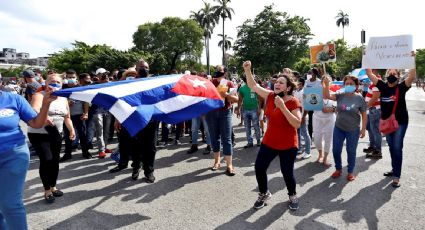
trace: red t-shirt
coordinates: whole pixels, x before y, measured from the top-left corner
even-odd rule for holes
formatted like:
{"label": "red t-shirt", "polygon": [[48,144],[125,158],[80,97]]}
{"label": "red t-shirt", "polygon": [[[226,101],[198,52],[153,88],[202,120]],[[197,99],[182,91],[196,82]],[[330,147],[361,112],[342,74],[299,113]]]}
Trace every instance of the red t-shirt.
{"label": "red t-shirt", "polygon": [[[286,150],[292,148],[297,148],[298,144],[297,129],[292,126],[288,121],[280,109],[275,106],[274,101],[275,94],[272,91],[267,98],[265,114],[268,118],[268,122],[267,129],[262,142],[264,144],[271,148],[278,150]],[[293,97],[284,103],[290,112],[296,109],[300,109],[301,105],[299,101],[294,97]]]}
{"label": "red t-shirt", "polygon": [[[232,81],[228,80],[227,81],[228,92],[229,92],[231,88],[235,88],[235,87]],[[225,106],[220,109],[229,109],[231,108],[231,104],[226,98],[225,102]],[[212,84],[213,83],[215,87],[219,86],[220,82],[217,78],[213,78],[212,80]]]}

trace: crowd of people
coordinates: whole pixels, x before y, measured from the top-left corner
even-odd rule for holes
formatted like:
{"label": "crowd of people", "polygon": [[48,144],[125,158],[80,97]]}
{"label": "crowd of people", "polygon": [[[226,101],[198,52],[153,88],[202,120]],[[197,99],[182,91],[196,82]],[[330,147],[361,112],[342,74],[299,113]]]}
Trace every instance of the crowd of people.
{"label": "crowd of people", "polygon": [[[110,112],[94,104],[51,96],[52,91],[114,81],[129,81],[139,78],[150,77],[148,63],[142,59],[132,68],[109,71],[101,67],[93,73],[77,73],[71,69],[61,74],[49,71],[43,79],[42,73],[29,70],[22,71],[22,89],[0,91],[0,175],[0,192],[0,230],[5,226],[20,226],[26,228],[25,212],[22,195],[30,152],[19,124],[20,119],[28,124],[28,137],[32,148],[40,160],[39,172],[46,202],[51,203],[63,195],[57,184],[60,163],[72,159],[74,149],[81,148],[83,158],[94,158],[93,149],[100,160],[113,153],[120,153],[117,165],[108,171],[115,174],[126,168],[130,160],[132,169],[131,179],[137,180],[142,169],[146,183],[155,183],[154,165],[157,149],[172,144],[181,145],[180,137],[186,134],[190,135],[191,145],[186,154],[193,154],[198,151],[199,133],[207,146],[203,152],[206,156],[212,153],[213,163],[210,170],[220,170],[223,154],[226,165],[226,175],[233,176],[237,174],[237,168],[232,159],[235,143],[232,120],[233,112],[245,127],[246,143],[245,148],[259,148],[255,164],[255,171],[259,192],[254,208],[263,208],[272,195],[268,189],[267,167],[279,155],[281,170],[288,192],[290,210],[299,209],[294,171],[296,159],[306,159],[312,156],[312,144],[317,148],[317,162],[327,167],[331,166],[329,154],[332,150],[335,171],[330,176],[336,179],[343,174],[341,157],[345,141],[348,163],[346,180],[351,181],[356,179],[355,166],[359,138],[363,138],[368,130],[369,147],[363,150],[369,158],[377,159],[382,158],[382,137],[378,123],[394,115],[399,125],[398,129],[386,135],[392,161],[391,170],[383,174],[393,178],[392,187],[400,187],[400,183],[403,149],[403,141],[408,125],[408,115],[405,96],[415,78],[415,69],[410,70],[406,78],[402,80],[400,71],[390,68],[382,78],[375,70],[366,70],[371,83],[365,93],[357,77],[351,75],[343,76],[343,88],[337,92],[330,91],[332,78],[319,68],[313,68],[307,73],[301,74],[288,68],[266,80],[253,75],[251,61],[246,61],[243,65],[244,73],[240,79],[229,79],[229,74],[224,66],[218,66],[212,76],[203,73],[189,72],[185,74],[197,75],[211,80],[224,102],[225,106],[179,124],[168,124],[152,120],[134,137],[118,122]],[[305,88],[321,88],[323,95],[323,106],[321,110],[307,111],[303,106]],[[107,148],[116,134],[119,146],[114,150]],[[60,157],[63,140],[65,144],[64,154]],[[174,132],[174,140],[168,136]]]}

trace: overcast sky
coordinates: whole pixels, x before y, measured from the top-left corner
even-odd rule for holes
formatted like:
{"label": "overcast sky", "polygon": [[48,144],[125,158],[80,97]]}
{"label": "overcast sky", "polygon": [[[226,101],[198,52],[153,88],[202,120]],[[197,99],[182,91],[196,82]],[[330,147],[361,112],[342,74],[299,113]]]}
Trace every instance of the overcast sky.
{"label": "overcast sky", "polygon": [[[148,22],[156,22],[167,16],[174,16],[188,19],[191,11],[198,11],[203,5],[202,0],[122,0],[116,1],[94,0],[0,0],[0,48],[16,48],[18,52],[28,52],[33,57],[44,56],[68,47],[75,40],[83,41],[91,45],[96,44],[106,44],[121,50],[125,50],[133,47],[132,36],[138,25]],[[308,23],[314,36],[310,43],[312,45],[337,39],[342,37],[342,27],[337,27],[335,17],[340,9],[349,15],[350,24],[345,30],[345,38],[349,45],[360,45],[360,30],[365,29],[367,37],[409,34],[413,35],[413,48],[425,48],[424,12],[418,0],[406,0],[402,1],[388,0],[384,1],[376,0],[353,0],[349,1],[341,0],[318,1],[296,0],[233,0],[230,5],[235,11],[232,21],[226,20],[226,33],[235,40],[237,36],[237,28],[247,19],[252,19],[263,10],[265,5],[275,4],[275,10],[287,12],[292,16],[297,15],[310,19]],[[221,53],[218,44],[218,35],[222,30],[221,23],[214,31],[210,52],[212,64],[219,64],[221,60]],[[214,4],[213,0],[204,0]],[[204,56],[201,61],[206,62]]]}

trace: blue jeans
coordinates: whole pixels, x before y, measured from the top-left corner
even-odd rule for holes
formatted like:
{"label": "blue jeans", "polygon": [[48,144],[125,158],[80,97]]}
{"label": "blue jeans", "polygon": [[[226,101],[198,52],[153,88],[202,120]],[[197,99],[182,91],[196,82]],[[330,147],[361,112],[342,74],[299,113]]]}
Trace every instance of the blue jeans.
{"label": "blue jeans", "polygon": [[206,141],[207,145],[211,145],[211,141],[207,122],[205,116],[199,116],[201,117],[194,118],[193,117],[191,126],[192,138],[192,144],[193,144],[197,145],[198,143],[199,129],[202,121],[203,124],[206,137]]}
{"label": "blue jeans", "polygon": [[306,154],[310,154],[311,150],[311,139],[309,134],[308,133],[307,127],[305,123],[306,122],[302,123],[297,131],[298,135],[298,149],[301,149],[301,136],[302,136],[305,142],[305,152]]}
{"label": "blue jeans", "polygon": [[335,125],[333,135],[333,155],[335,163],[336,170],[342,170],[342,162],[341,157],[344,140],[346,140],[346,146],[348,165],[348,173],[353,173],[355,165],[356,155],[356,151],[359,139],[360,131],[359,129],[349,132],[341,129],[336,126]]}
{"label": "blue jeans", "polygon": [[261,134],[259,125],[259,121],[257,111],[256,109],[251,110],[245,109],[243,109],[242,114],[243,112],[243,117],[245,128],[247,140],[248,144],[253,144],[253,139],[251,133],[251,122],[252,122],[254,127],[257,143],[260,143],[261,141]]}
{"label": "blue jeans", "polygon": [[7,229],[11,230],[14,229],[27,229],[26,213],[22,199],[25,180],[26,175],[29,164],[29,150],[27,145],[24,141],[22,144],[4,152],[0,152],[0,230]]}
{"label": "blue jeans", "polygon": [[379,130],[379,123],[381,114],[381,110],[374,107],[373,107],[369,109],[369,110],[367,126],[368,134],[369,132],[369,137],[370,147],[372,147],[377,150],[381,151],[382,141],[382,136],[380,131]]}
{"label": "blue jeans", "polygon": [[394,178],[400,178],[401,174],[402,162],[403,148],[403,144],[404,138],[408,125],[409,124],[399,124],[399,126],[398,130],[393,133],[386,135],[386,139],[388,143],[391,157],[392,161],[391,161],[393,173]]}
{"label": "blue jeans", "polygon": [[211,138],[211,143],[213,152],[220,152],[220,142],[223,147],[223,154],[226,156],[231,156],[233,152],[232,142],[231,138],[232,130],[231,116],[232,114],[231,109],[219,109],[210,112],[206,115],[209,131]]}

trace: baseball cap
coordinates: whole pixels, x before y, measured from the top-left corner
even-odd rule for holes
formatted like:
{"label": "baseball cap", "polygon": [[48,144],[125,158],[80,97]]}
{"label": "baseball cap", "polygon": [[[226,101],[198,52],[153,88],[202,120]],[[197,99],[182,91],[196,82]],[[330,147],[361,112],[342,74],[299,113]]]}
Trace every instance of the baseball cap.
{"label": "baseball cap", "polygon": [[35,76],[34,72],[31,70],[25,70],[21,73],[21,77],[22,76],[26,78],[34,78]]}
{"label": "baseball cap", "polygon": [[108,72],[106,69],[102,68],[98,68],[95,73],[95,75],[102,74]]}

